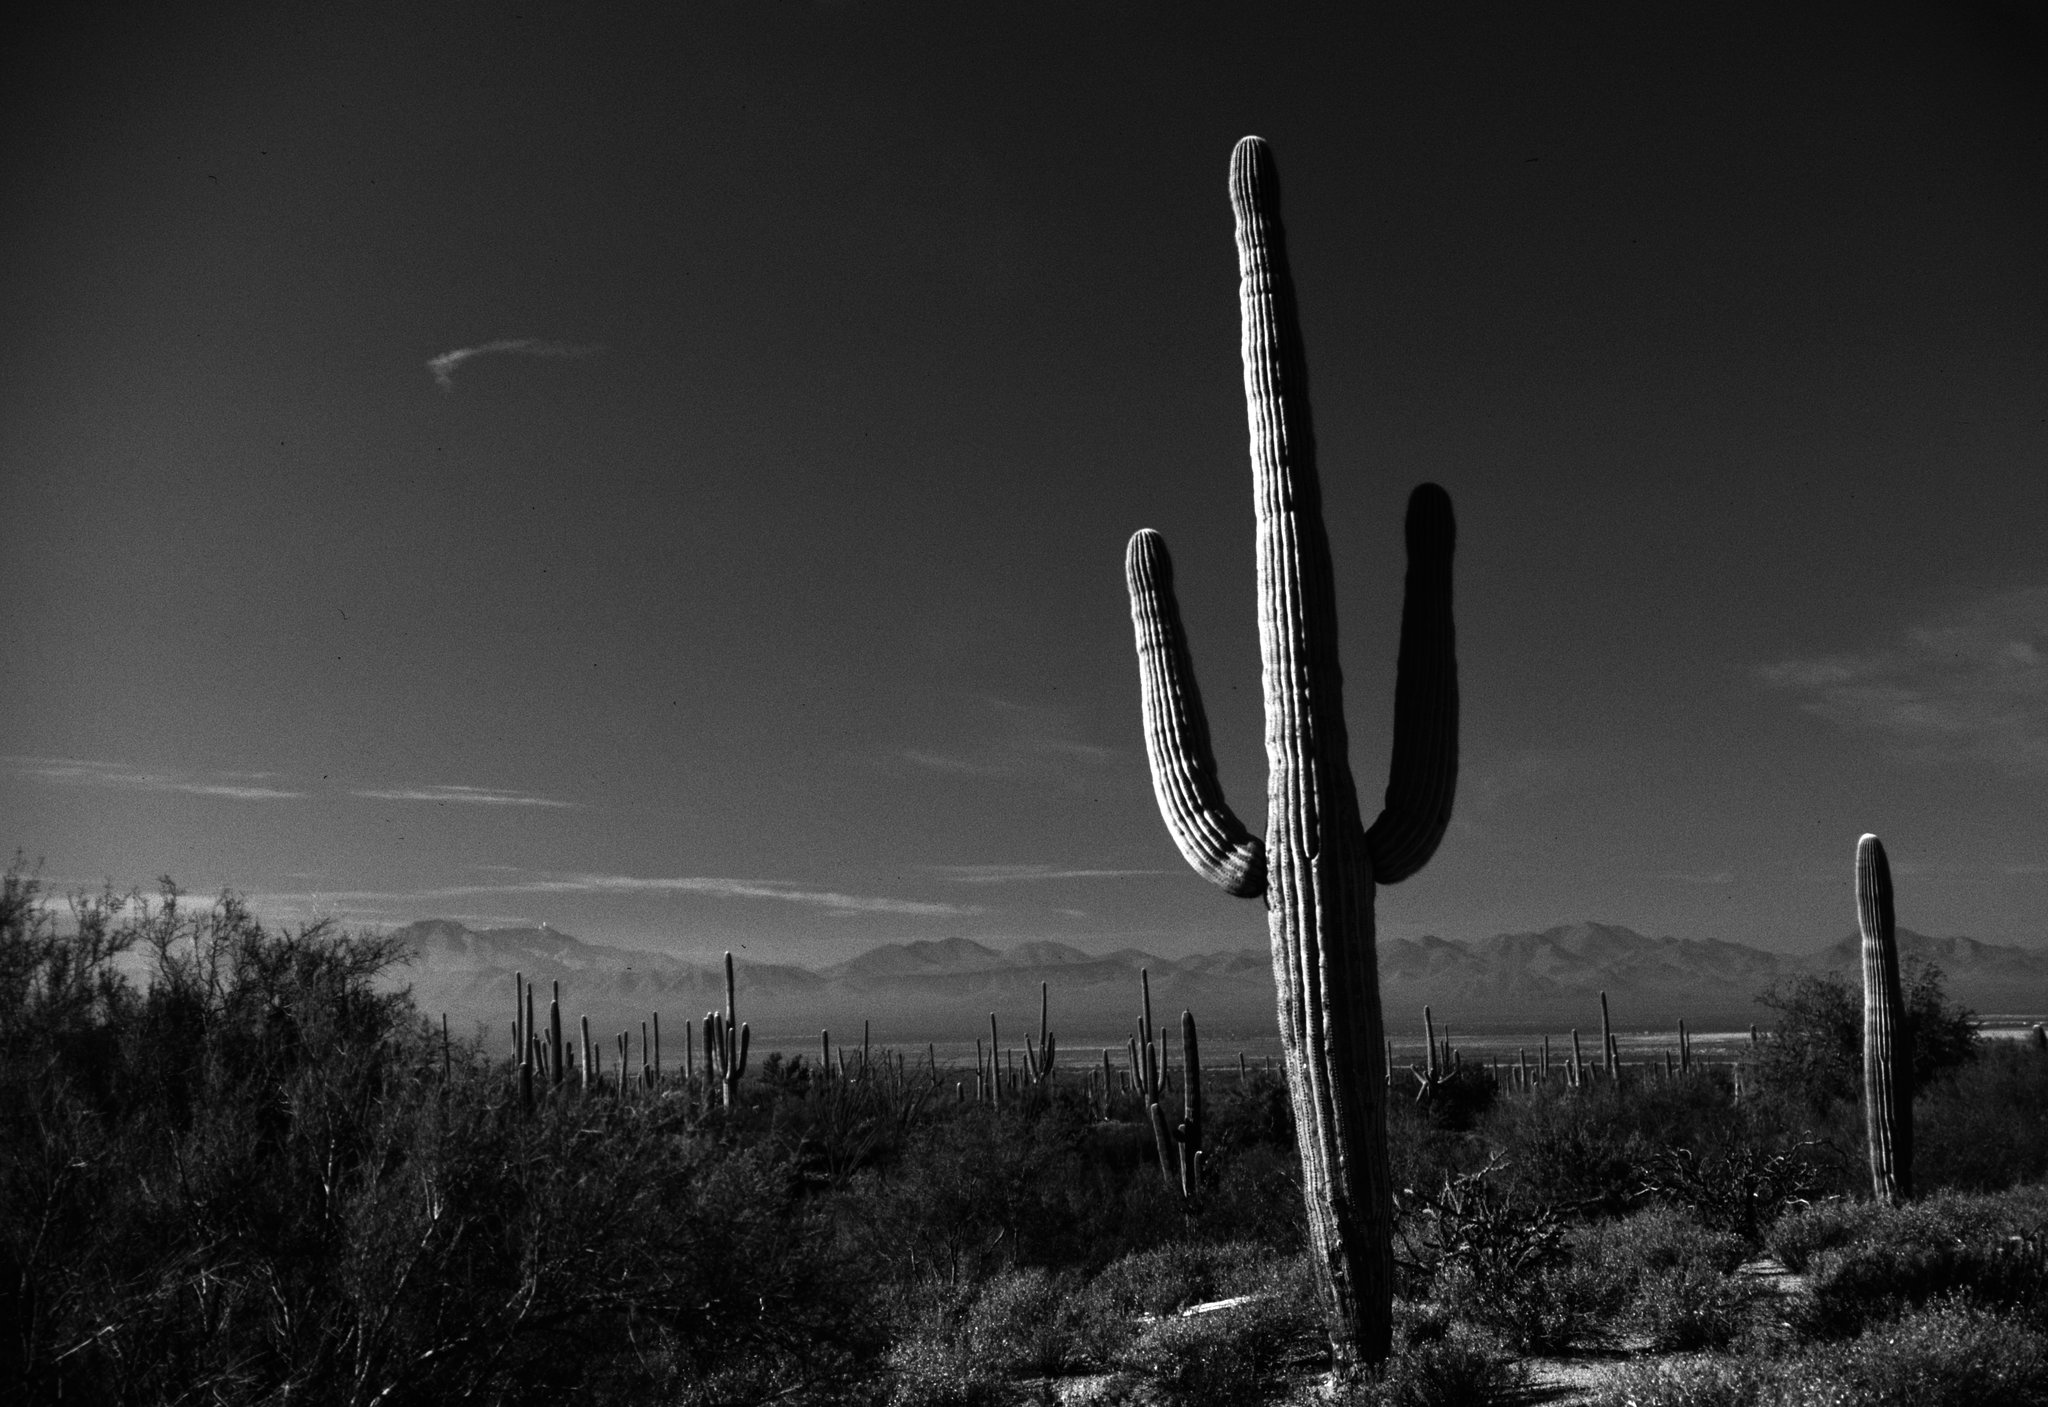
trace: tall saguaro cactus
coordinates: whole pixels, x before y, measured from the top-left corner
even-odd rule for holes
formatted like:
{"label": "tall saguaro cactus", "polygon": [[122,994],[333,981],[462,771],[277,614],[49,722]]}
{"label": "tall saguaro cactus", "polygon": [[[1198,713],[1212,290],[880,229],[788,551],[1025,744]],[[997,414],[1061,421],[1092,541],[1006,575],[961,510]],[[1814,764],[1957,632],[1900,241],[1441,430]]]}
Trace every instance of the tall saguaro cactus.
{"label": "tall saguaro cactus", "polygon": [[1266,898],[1281,1032],[1303,1166],[1308,1225],[1338,1367],[1381,1361],[1389,1353],[1392,1315],[1391,1192],[1386,1136],[1386,1072],[1373,920],[1374,885],[1397,883],[1427,863],[1449,822],[1457,763],[1457,699],[1451,602],[1454,524],[1448,495],[1425,483],[1409,499],[1406,527],[1408,563],[1396,692],[1392,765],[1384,809],[1369,829],[1363,824],[1349,768],[1329,549],[1321,514],[1302,348],[1278,211],[1276,173],[1266,142],[1247,136],[1233,151],[1230,182],[1239,264],[1243,363],[1255,488],[1258,595],[1268,774],[1268,833],[1263,847],[1228,809],[1218,780],[1161,536],[1145,529],[1131,538],[1126,564],[1142,683],[1146,740],[1156,796],[1172,838],[1196,871],[1234,895]]}
{"label": "tall saguaro cactus", "polygon": [[1864,1095],[1868,1149],[1874,1198],[1886,1204],[1911,1197],[1912,1125],[1912,1070],[1907,1043],[1888,858],[1879,837],[1867,833],[1858,842],[1855,872],[1864,992]]}

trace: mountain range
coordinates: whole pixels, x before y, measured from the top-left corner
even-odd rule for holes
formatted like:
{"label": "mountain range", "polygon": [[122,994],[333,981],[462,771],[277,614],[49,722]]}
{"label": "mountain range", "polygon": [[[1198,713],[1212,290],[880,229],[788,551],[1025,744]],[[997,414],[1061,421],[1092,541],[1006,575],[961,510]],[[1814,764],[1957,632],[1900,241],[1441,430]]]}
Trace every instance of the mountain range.
{"label": "mountain range", "polygon": [[[992,1010],[1012,1034],[1036,1026],[1041,982],[1049,988],[1053,1028],[1084,1046],[1122,1041],[1140,1005],[1140,972],[1149,973],[1156,1013],[1163,1022],[1185,1007],[1198,1014],[1206,1040],[1232,1040],[1273,1034],[1275,988],[1264,948],[1170,958],[1129,947],[1101,955],[1049,940],[998,949],[958,937],[885,944],[823,968],[735,958],[739,1014],[764,1042],[809,1043],[822,1028],[857,1039],[864,1021],[872,1021],[876,1041],[966,1040],[983,1033]],[[1682,1017],[1695,1029],[1739,1029],[1772,1018],[1755,998],[1773,984],[1820,972],[1858,973],[1861,947],[1854,935],[1808,954],[1784,954],[1724,941],[1647,937],[1622,926],[1586,922],[1471,941],[1427,937],[1379,942],[1382,997],[1390,1029],[1420,1026],[1422,1004],[1430,1003],[1437,1019],[1468,1033],[1597,1027],[1599,992],[1607,992],[1618,1030],[1669,1030]],[[397,929],[411,961],[393,974],[428,1014],[446,1012],[458,1032],[482,1026],[490,1040],[510,1041],[515,971],[536,982],[543,1001],[559,982],[568,1021],[588,1013],[594,1033],[609,1034],[660,1012],[672,1031],[724,1003],[723,965],[586,942],[551,927],[476,929],[438,918]],[[1937,963],[1951,998],[1986,1014],[2048,1012],[2048,951],[1898,931],[1902,957]]]}

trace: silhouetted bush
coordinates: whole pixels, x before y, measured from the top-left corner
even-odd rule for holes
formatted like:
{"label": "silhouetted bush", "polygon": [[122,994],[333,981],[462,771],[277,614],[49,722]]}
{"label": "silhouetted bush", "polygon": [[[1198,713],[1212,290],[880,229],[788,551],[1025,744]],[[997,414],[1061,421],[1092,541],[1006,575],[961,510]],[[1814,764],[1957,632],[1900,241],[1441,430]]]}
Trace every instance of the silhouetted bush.
{"label": "silhouetted bush", "polygon": [[[1859,1097],[1862,1084],[1863,993],[1842,975],[1829,973],[1801,976],[1766,990],[1757,1000],[1780,1014],[1770,1037],[1758,1049],[1758,1074],[1767,1091],[1814,1108]],[[1904,1026],[1916,1090],[1974,1058],[1979,1047],[1970,1011],[1947,1000],[1942,970],[1931,962],[1910,959],[1903,964]]]}

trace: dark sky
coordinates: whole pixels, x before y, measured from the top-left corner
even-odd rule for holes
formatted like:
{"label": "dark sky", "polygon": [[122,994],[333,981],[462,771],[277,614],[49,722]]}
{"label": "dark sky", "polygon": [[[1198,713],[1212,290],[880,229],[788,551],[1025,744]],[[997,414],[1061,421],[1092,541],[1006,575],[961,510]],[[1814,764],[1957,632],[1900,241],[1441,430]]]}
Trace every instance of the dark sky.
{"label": "dark sky", "polygon": [[546,921],[592,939],[821,961],[896,937],[1054,938],[1175,953],[1262,943],[1263,916],[1189,874],[1158,821],[1144,767],[1122,548],[1140,525],[1171,542],[1227,791],[1255,826],[1264,801],[1250,507],[1226,160],[1247,131],[1274,143],[1308,347],[1361,795],[1384,786],[1406,490],[1433,478],[1456,500],[1465,765],[1453,829],[1430,868],[1380,898],[1382,933],[1476,937],[1591,917],[1655,932],[1805,949],[1849,931],[1856,836],[1886,837],[1908,926],[2013,943],[2048,935],[2048,70],[2031,10],[1914,5],[1089,6],[1041,3],[59,7],[9,61],[0,211],[0,458],[9,546],[0,559],[0,835],[58,884],[235,886],[277,919]]}

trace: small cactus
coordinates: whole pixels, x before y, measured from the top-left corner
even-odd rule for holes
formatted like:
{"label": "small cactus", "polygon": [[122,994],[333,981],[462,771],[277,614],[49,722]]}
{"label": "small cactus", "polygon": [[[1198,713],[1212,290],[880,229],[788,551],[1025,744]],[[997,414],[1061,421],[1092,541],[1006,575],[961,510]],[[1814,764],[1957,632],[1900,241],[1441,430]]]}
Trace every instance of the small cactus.
{"label": "small cactus", "polygon": [[1864,991],[1864,1095],[1868,1149],[1874,1197],[1887,1204],[1911,1197],[1912,1127],[1912,1071],[1906,1035],[1889,866],[1882,842],[1874,834],[1865,834],[1857,845],[1855,873]]}

